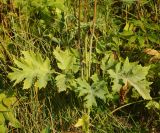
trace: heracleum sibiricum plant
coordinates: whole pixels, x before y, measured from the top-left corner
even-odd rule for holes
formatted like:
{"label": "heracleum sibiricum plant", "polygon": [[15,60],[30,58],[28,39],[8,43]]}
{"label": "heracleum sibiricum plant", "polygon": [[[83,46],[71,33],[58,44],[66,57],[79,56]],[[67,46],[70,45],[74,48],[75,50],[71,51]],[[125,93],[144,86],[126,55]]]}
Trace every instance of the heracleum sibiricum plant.
{"label": "heracleum sibiricum plant", "polygon": [[[59,46],[52,52],[55,58],[57,63],[58,71],[51,70],[50,61],[49,59],[43,60],[42,56],[38,52],[37,54],[33,52],[25,51],[22,52],[24,56],[19,59],[14,59],[14,63],[16,64],[18,68],[11,67],[13,72],[9,73],[9,78],[13,81],[15,81],[14,85],[21,82],[24,82],[23,87],[25,89],[31,88],[34,83],[39,89],[45,88],[53,73],[56,74],[55,79],[58,92],[69,91],[67,90],[74,91],[78,97],[82,97],[83,101],[84,109],[88,110],[86,115],[86,112],[78,121],[74,127],[78,127],[82,126],[83,131],[87,133],[89,132],[90,111],[92,110],[94,106],[98,106],[96,100],[97,98],[101,99],[105,102],[109,96],[112,91],[113,97],[115,93],[119,93],[121,89],[127,84],[126,88],[129,90],[128,85],[132,86],[144,99],[150,100],[151,98],[149,89],[149,85],[152,84],[146,80],[147,72],[148,74],[149,67],[143,67],[135,63],[130,63],[127,57],[124,62],[115,62],[111,57],[106,55],[102,60],[101,68],[104,75],[106,74],[110,76],[111,82],[113,83],[112,87],[107,85],[107,80],[98,77],[102,77],[96,73],[90,77],[90,82],[83,78],[77,76],[80,68],[79,55],[78,51],[74,49],[69,49],[61,50]],[[112,88],[111,92],[109,92],[108,87]]]}
{"label": "heracleum sibiricum plant", "polygon": [[38,95],[39,90],[46,87],[47,83],[51,78],[51,74],[54,72],[51,69],[50,61],[49,58],[43,59],[40,53],[35,53],[32,51],[22,51],[22,55],[19,60],[15,58],[13,59],[16,66],[17,67],[12,67],[10,68],[14,71],[8,74],[8,77],[12,80],[10,81],[15,81],[13,86],[14,86],[19,83],[23,82],[23,89],[30,89],[31,93],[30,92],[31,102],[31,109],[32,115],[31,121],[35,121],[37,120],[39,116],[37,115],[38,109],[40,106],[39,102]]}

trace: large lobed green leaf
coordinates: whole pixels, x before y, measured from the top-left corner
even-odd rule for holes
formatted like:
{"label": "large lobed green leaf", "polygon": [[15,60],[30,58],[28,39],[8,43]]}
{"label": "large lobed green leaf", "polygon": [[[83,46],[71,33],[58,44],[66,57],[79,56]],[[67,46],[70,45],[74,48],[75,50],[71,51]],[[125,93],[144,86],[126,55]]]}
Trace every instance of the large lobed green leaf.
{"label": "large lobed green leaf", "polygon": [[71,74],[60,74],[56,76],[55,81],[56,79],[56,84],[59,92],[66,91],[68,89],[72,90],[72,89],[76,87],[76,82],[73,75]]}
{"label": "large lobed green leaf", "polygon": [[136,64],[138,63],[130,63],[128,59],[127,57],[125,61],[122,65],[122,63],[118,63],[115,68],[116,69],[111,69],[107,71],[112,79],[113,84],[112,88],[114,92],[119,92],[123,84],[129,83],[129,85],[133,86],[141,96],[145,99],[151,99],[149,86],[151,83],[146,80],[146,77],[148,73],[149,69],[149,67],[141,67],[143,66]]}
{"label": "large lobed green leaf", "polygon": [[106,100],[106,96],[105,96],[107,92],[107,90],[106,92],[107,87],[104,81],[99,81],[99,79],[94,81],[92,85],[89,85],[85,79],[81,79],[79,78],[75,81],[77,81],[78,87],[76,91],[79,93],[79,97],[84,97],[84,104],[86,108],[91,108],[93,106],[97,106],[96,98],[99,98],[105,101]]}
{"label": "large lobed green leaf", "polygon": [[46,60],[43,60],[41,55],[39,53],[35,54],[34,52],[24,51],[22,51],[22,53],[24,56],[25,57],[21,57],[20,60],[18,60],[14,58],[14,62],[17,66],[19,68],[12,67],[10,68],[14,71],[8,74],[8,77],[12,80],[10,81],[15,81],[14,85],[23,81],[24,82],[23,87],[23,89],[27,89],[31,87],[36,79],[37,85],[41,90],[41,88],[46,86],[48,81],[50,80],[50,76],[52,72],[51,70],[50,61],[47,57]]}
{"label": "large lobed green leaf", "polygon": [[78,72],[79,68],[78,60],[77,59],[75,55],[68,49],[64,50],[66,51],[61,50],[58,46],[54,51],[53,53],[57,61],[58,68],[66,72],[71,71],[75,73]]}

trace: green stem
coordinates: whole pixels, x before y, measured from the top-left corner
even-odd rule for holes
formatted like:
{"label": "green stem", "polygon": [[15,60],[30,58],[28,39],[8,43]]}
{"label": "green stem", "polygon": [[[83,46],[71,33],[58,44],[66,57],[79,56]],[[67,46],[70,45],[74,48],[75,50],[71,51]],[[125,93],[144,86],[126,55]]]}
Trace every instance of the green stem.
{"label": "green stem", "polygon": [[90,109],[91,111],[90,107],[87,111],[88,118],[87,121],[87,126],[86,133],[90,133],[90,127],[89,129],[90,125]]}
{"label": "green stem", "polygon": [[92,60],[91,62],[92,58],[92,50],[93,44],[93,40],[95,29],[96,19],[97,5],[97,0],[95,0],[94,3],[94,11],[93,24],[91,37],[90,41],[90,45],[89,50],[90,48],[89,55],[89,71],[88,69],[89,74],[88,74],[90,78],[91,72],[91,68]]}
{"label": "green stem", "polygon": [[78,45],[80,56],[80,60],[81,70],[81,75],[82,79],[84,75],[84,69],[83,60],[83,56],[82,57],[81,54],[84,55],[82,53],[81,39],[81,0],[79,0],[78,3],[79,4],[78,11]]}
{"label": "green stem", "polygon": [[85,51],[84,55],[85,53],[85,65],[86,63],[84,70],[85,68],[85,77],[88,82],[89,77],[88,73],[89,75],[88,69],[89,71],[88,60],[88,52],[86,51],[88,51],[87,47],[88,41],[87,43],[88,39],[88,35],[86,35],[85,40],[85,48],[84,53]]}

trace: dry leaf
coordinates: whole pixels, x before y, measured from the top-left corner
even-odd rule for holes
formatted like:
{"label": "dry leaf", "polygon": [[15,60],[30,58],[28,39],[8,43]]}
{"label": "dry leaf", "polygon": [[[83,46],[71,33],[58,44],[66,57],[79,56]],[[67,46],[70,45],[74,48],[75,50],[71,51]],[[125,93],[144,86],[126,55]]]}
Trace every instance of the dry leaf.
{"label": "dry leaf", "polygon": [[148,49],[150,48],[146,49],[143,51],[149,55],[153,55],[156,56],[160,54],[160,52],[156,50],[152,49]]}

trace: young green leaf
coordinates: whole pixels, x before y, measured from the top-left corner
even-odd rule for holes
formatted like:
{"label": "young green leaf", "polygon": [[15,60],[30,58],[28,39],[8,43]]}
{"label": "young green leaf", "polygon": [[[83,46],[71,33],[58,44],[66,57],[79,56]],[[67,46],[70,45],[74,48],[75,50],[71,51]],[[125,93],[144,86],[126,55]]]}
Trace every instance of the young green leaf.
{"label": "young green leaf", "polygon": [[0,133],[7,133],[7,127],[3,124],[1,125],[0,126]]}
{"label": "young green leaf", "polygon": [[50,133],[51,132],[50,127],[51,126],[48,126],[44,128],[40,133]]}
{"label": "young green leaf", "polygon": [[151,101],[148,102],[146,106],[148,109],[156,109],[160,110],[160,103],[156,101],[151,100]]}
{"label": "young green leaf", "polygon": [[8,107],[10,107],[14,104],[16,103],[17,99],[16,97],[8,97],[3,99],[3,104]]}
{"label": "young green leaf", "polygon": [[75,127],[81,127],[81,125],[83,129],[88,123],[89,117],[89,116],[85,114],[81,117],[83,118],[79,118],[77,122],[74,126]]}
{"label": "young green leaf", "polygon": [[66,82],[66,75],[62,74],[59,74],[61,75],[56,76],[55,81],[56,79],[56,84],[58,88],[58,90],[59,92],[66,91],[67,87]]}
{"label": "young green leaf", "polygon": [[111,68],[114,67],[117,62],[114,58],[114,57],[113,53],[106,53],[104,57],[103,57],[101,62],[101,66],[100,66],[104,73]]}
{"label": "young green leaf", "polygon": [[6,97],[5,93],[0,93],[0,102]]}
{"label": "young green leaf", "polygon": [[5,120],[4,116],[2,112],[0,112],[0,125],[5,124]]}
{"label": "young green leaf", "polygon": [[10,110],[1,103],[0,104],[0,112],[5,112]]}
{"label": "young green leaf", "polygon": [[3,114],[5,118],[5,119],[9,121],[11,125],[12,126],[16,128],[20,128],[21,126],[20,122],[16,119],[12,112],[4,112]]}

